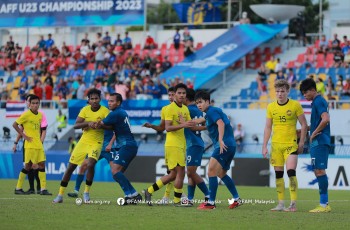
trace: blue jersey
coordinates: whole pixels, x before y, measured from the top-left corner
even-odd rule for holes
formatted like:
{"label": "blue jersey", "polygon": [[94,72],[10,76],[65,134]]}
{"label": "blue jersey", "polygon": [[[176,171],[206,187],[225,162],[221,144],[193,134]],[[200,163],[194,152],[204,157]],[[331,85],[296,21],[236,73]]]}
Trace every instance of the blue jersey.
{"label": "blue jersey", "polygon": [[209,106],[208,111],[207,109],[205,117],[206,121],[206,126],[209,133],[209,135],[213,143],[215,149],[216,148],[220,148],[220,145],[218,141],[219,135],[217,122],[220,118],[221,119],[225,125],[224,131],[224,135],[223,140],[226,146],[236,146],[236,143],[233,134],[233,130],[228,119],[227,115],[223,113],[223,112],[220,108]]}
{"label": "blue jersey", "polygon": [[[201,132],[199,131],[191,131],[190,129],[186,128],[185,131],[186,144],[186,148],[188,148],[192,146],[199,146],[204,147],[204,143],[201,137]],[[190,114],[191,119],[195,119],[198,118],[203,117],[203,113],[198,109],[196,105],[192,104],[194,105],[188,105],[188,107]]]}
{"label": "blue jersey", "polygon": [[119,107],[114,110],[108,114],[108,115],[103,121],[104,124],[108,126],[112,126],[114,127],[114,131],[116,135],[116,140],[118,147],[125,146],[123,145],[133,146],[137,146],[137,144],[132,133],[131,134],[131,129],[130,125],[129,118],[125,110]]}
{"label": "blue jersey", "polygon": [[[310,129],[310,133],[311,135],[314,131],[319,125],[322,119],[321,116],[324,112],[328,113],[328,104],[326,100],[320,95],[319,95],[314,98],[314,99],[312,103],[311,120]],[[312,143],[313,146],[318,144],[319,145],[330,145],[330,124],[328,123],[326,127],[321,131],[321,134],[317,135],[314,140],[317,140],[317,143]]]}
{"label": "blue jersey", "polygon": [[[105,150],[107,146],[111,140],[113,136],[114,133],[113,130],[104,130],[104,140],[103,144],[102,151],[106,151]],[[115,142],[112,144],[112,148],[115,148],[116,147]]]}

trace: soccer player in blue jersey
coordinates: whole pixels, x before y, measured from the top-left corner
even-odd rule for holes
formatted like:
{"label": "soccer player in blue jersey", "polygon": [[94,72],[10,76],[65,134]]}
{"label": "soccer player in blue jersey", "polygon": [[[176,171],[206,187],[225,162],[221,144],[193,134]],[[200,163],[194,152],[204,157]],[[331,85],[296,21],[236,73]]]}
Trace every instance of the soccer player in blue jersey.
{"label": "soccer player in blue jersey", "polygon": [[114,180],[120,185],[124,193],[125,197],[125,204],[136,204],[142,200],[142,196],[138,193],[124,174],[129,165],[137,154],[138,147],[131,130],[129,118],[125,110],[121,108],[122,100],[123,102],[122,96],[118,93],[114,93],[109,96],[108,102],[108,106],[111,111],[109,115],[104,119],[97,123],[97,127],[101,127],[105,129],[109,129],[113,128],[114,132],[116,135],[116,139],[119,150],[114,156],[113,163],[111,168]]}
{"label": "soccer player in blue jersey", "polygon": [[310,78],[303,80],[300,86],[300,91],[307,101],[312,101],[311,122],[309,129],[310,129],[310,149],[311,163],[314,169],[315,176],[317,177],[319,187],[320,201],[320,205],[314,209],[308,211],[314,213],[325,212],[330,212],[331,208],[328,202],[328,181],[326,172],[328,161],[328,157],[330,150],[330,135],[330,118],[328,110],[328,103],[321,95],[317,93],[316,84],[314,80]]}
{"label": "soccer player in blue jersey", "polygon": [[[113,131],[111,130],[104,130],[104,140],[100,157],[99,157],[98,161],[102,159],[106,159],[112,169],[113,160],[113,156],[116,152],[116,147],[114,143],[115,143],[116,138]],[[77,198],[79,193],[80,187],[84,179],[84,175],[87,169],[88,161],[88,159],[85,159],[82,165],[80,166],[76,181],[75,187],[73,192],[66,194],[70,197]]]}
{"label": "soccer player in blue jersey", "polygon": [[239,196],[233,180],[227,175],[227,171],[229,168],[235,153],[236,144],[233,135],[233,130],[226,114],[219,108],[210,106],[210,94],[203,91],[198,91],[195,96],[195,101],[197,106],[201,111],[206,113],[205,118],[196,119],[196,123],[200,124],[205,122],[210,137],[214,146],[214,152],[213,152],[209,162],[209,169],[208,173],[209,181],[209,189],[210,193],[209,200],[206,204],[198,206],[198,209],[215,209],[216,207],[215,202],[218,185],[218,177],[222,180],[234,198],[234,202],[228,206],[231,209],[235,208],[243,204]]}
{"label": "soccer player in blue jersey", "polygon": [[[209,191],[203,179],[196,172],[197,168],[201,166],[202,156],[204,152],[204,142],[201,137],[201,131],[193,131],[189,128],[185,128],[186,148],[186,162],[187,166],[188,186],[188,202],[193,205],[193,201],[196,185],[202,191],[205,197],[205,201],[207,201],[209,197]],[[185,105],[186,104],[190,113],[190,117],[193,119],[203,118],[203,112],[199,110],[194,101],[195,95],[195,91],[192,89],[187,89]],[[202,130],[206,129],[204,125]]]}

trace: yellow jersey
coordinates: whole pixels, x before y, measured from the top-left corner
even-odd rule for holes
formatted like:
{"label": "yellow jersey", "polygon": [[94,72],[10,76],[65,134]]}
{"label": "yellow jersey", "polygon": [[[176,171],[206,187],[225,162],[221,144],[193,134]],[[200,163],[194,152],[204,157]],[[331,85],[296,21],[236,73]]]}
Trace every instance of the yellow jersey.
{"label": "yellow jersey", "polygon": [[[179,125],[179,115],[180,113],[185,120],[186,121],[191,120],[190,114],[188,109],[187,106],[183,105],[180,107],[174,102],[173,102],[169,105],[168,105],[165,111],[165,120],[168,121],[172,121],[172,125],[175,125],[173,126]],[[184,133],[184,129],[183,128],[176,131],[167,132],[165,144],[165,146],[173,146],[183,148],[187,147],[186,146],[186,141]]]}
{"label": "yellow jersey", "polygon": [[166,110],[169,105],[165,105],[167,106],[163,106],[161,110],[161,120],[165,120],[165,114]]}
{"label": "yellow jersey", "polygon": [[[78,117],[84,118],[83,119],[87,122],[93,122],[100,121],[107,117],[110,111],[104,106],[102,106],[96,111],[95,112],[91,110],[91,105],[86,105],[88,106],[83,107],[78,115]],[[80,140],[78,141],[84,143],[93,145],[98,144],[103,144],[104,136],[104,130],[102,129],[93,129],[89,128],[85,130],[83,130],[83,134]]]}
{"label": "yellow jersey", "polygon": [[43,151],[43,145],[40,138],[41,134],[40,128],[41,128],[42,115],[41,111],[36,114],[35,114],[30,110],[28,110],[21,114],[21,116],[15,121],[24,128],[24,132],[27,136],[32,138],[32,142],[26,141],[24,143],[24,148],[42,149]]}
{"label": "yellow jersey", "polygon": [[288,99],[287,103],[283,105],[279,105],[276,101],[269,104],[267,108],[267,118],[272,119],[273,130],[272,137],[272,142],[280,143],[284,143],[288,144],[297,142],[296,128],[296,124],[298,120],[298,116],[304,114],[302,107],[299,102],[291,99]]}

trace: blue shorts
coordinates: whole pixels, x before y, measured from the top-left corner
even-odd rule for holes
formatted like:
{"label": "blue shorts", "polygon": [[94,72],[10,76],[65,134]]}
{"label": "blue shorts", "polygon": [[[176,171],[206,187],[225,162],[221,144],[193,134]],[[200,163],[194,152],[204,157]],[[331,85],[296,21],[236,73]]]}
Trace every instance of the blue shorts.
{"label": "blue shorts", "polygon": [[120,165],[124,167],[124,169],[127,169],[128,166],[137,154],[138,148],[137,146],[129,146],[125,145],[120,147],[119,151],[115,154],[114,155],[113,163],[116,164]]}
{"label": "blue shorts", "polygon": [[196,145],[195,145],[186,149],[186,165],[189,166],[200,166],[201,164],[202,156],[204,152],[204,147]]}
{"label": "blue shorts", "polygon": [[328,161],[328,157],[330,150],[330,146],[328,145],[318,145],[310,148],[311,164],[314,170],[317,169],[327,169]]}
{"label": "blue shorts", "polygon": [[231,163],[235,154],[236,148],[235,146],[228,146],[227,149],[227,151],[224,151],[221,155],[220,152],[220,148],[215,148],[214,152],[213,152],[211,157],[215,158],[220,164],[225,171],[229,170],[230,168]]}
{"label": "blue shorts", "polygon": [[108,152],[106,151],[102,151],[98,160],[105,159],[106,159],[106,160],[108,163],[112,161],[113,161],[113,157],[115,153],[114,151]]}

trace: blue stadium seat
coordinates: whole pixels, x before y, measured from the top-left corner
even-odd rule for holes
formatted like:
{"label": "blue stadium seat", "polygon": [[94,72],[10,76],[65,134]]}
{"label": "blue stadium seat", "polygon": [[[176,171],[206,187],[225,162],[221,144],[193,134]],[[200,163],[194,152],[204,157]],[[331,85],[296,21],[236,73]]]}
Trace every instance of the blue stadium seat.
{"label": "blue stadium seat", "polygon": [[240,107],[238,108],[243,109],[247,109],[249,104],[249,102],[240,102]]}
{"label": "blue stadium seat", "polygon": [[4,70],[0,70],[0,76],[5,76],[5,71]]}
{"label": "blue stadium seat", "polygon": [[246,89],[242,89],[239,96],[240,96],[241,99],[247,99],[248,97],[248,90]]}
{"label": "blue stadium seat", "polygon": [[338,75],[342,75],[344,78],[346,75],[346,69],[343,67],[339,67],[337,73]]}
{"label": "blue stadium seat", "polygon": [[299,75],[306,74],[306,70],[305,67],[300,67],[297,73]]}
{"label": "blue stadium seat", "polygon": [[332,77],[333,80],[333,76],[336,76],[336,68],[332,67],[328,69],[328,73],[326,73]]}
{"label": "blue stadium seat", "polygon": [[301,81],[305,79],[306,79],[306,73],[302,74],[300,74],[299,77],[299,79],[297,80]]}
{"label": "blue stadium seat", "polygon": [[316,71],[315,67],[312,67],[310,68],[306,71],[308,75],[311,74],[315,74],[316,72]]}
{"label": "blue stadium seat", "polygon": [[317,74],[326,73],[326,68],[324,67],[322,67],[318,69]]}

